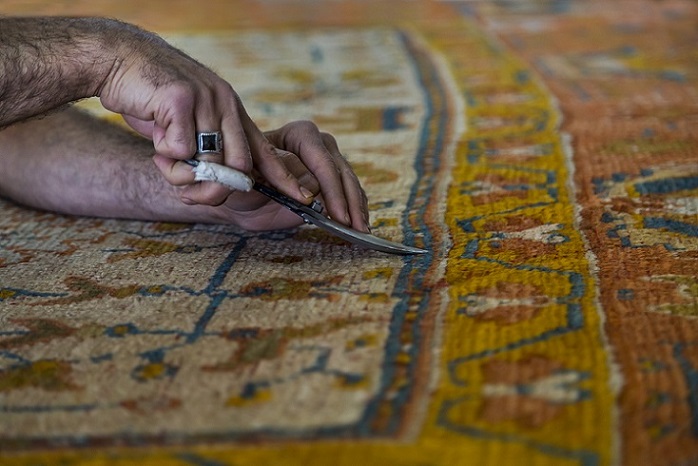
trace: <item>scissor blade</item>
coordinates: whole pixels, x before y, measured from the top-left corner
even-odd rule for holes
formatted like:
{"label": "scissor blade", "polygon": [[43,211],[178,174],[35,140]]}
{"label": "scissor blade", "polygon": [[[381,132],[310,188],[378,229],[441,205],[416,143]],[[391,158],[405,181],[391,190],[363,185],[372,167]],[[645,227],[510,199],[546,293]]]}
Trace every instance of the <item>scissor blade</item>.
{"label": "scissor blade", "polygon": [[373,235],[348,228],[330,219],[319,214],[315,215],[302,213],[300,215],[305,221],[313,224],[335,235],[352,243],[360,245],[368,248],[387,253],[404,255],[421,254],[427,253],[426,250],[390,241]]}
{"label": "scissor blade", "polygon": [[[300,203],[291,198],[280,193],[272,188],[255,182],[253,188],[297,214],[307,223],[311,223],[331,233],[352,243],[383,252],[393,254],[409,255],[416,254],[426,254],[426,250],[393,242],[365,233],[354,230],[338,223],[322,215],[322,205],[316,200],[309,206]],[[222,183],[222,178],[239,179],[247,176],[229,167],[213,163],[207,164],[214,168],[218,175],[210,179]],[[201,162],[195,159],[183,160],[193,167],[197,167]],[[232,188],[239,189],[237,186],[227,185]]]}
{"label": "scissor blade", "polygon": [[349,242],[386,253],[403,255],[424,254],[429,252],[423,249],[405,245],[380,238],[370,234],[361,232],[347,227],[322,215],[319,211],[297,202],[273,189],[255,182],[253,189],[269,197],[287,208],[301,217],[307,223],[311,223]]}

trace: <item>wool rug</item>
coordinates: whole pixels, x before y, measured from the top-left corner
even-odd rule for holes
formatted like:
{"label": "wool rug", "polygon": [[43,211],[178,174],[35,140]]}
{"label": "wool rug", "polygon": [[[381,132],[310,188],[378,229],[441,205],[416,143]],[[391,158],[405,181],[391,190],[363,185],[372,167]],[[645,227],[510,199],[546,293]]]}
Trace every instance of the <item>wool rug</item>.
{"label": "wool rug", "polygon": [[[290,120],[309,119],[335,135],[369,195],[372,227],[376,235],[429,249],[426,256],[395,257],[352,246],[310,227],[256,234],[221,225],[156,223],[75,217],[39,212],[0,199],[0,463],[10,465],[76,465],[391,464],[698,465],[698,6],[694,1],[355,1],[51,2],[3,1],[0,14],[72,14],[113,16],[153,30],[229,79],[261,129],[275,128]],[[112,121],[95,101],[80,105]]]}

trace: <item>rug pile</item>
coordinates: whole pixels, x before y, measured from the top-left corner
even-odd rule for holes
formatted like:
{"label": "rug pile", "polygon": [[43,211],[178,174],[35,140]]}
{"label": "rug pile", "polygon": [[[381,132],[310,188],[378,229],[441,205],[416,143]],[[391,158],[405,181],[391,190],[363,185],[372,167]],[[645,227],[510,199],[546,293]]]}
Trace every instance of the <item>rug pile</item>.
{"label": "rug pile", "polygon": [[[449,1],[209,2],[207,15],[197,14],[193,4],[156,2],[78,2],[71,4],[4,2],[0,14],[87,14],[113,16],[154,30],[231,81],[261,129],[278,127],[290,120],[310,119],[336,137],[368,193],[374,234],[430,250],[426,256],[396,257],[351,246],[312,227],[256,234],[225,226],[155,223],[60,216],[0,201],[0,462],[8,465],[136,464],[140,465],[309,464],[388,464],[685,465],[698,463],[698,9],[696,2],[675,0],[504,2]],[[94,101],[80,105],[112,120]]]}

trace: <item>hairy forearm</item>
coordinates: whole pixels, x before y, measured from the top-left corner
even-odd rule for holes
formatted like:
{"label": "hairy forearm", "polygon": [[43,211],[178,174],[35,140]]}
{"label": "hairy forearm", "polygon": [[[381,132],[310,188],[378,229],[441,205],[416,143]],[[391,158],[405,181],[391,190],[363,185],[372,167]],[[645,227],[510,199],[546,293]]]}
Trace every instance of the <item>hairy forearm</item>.
{"label": "hairy forearm", "polygon": [[136,27],[113,20],[101,18],[74,18],[42,17],[28,18],[0,17],[0,128],[27,118],[45,113],[73,101],[99,94],[100,90],[111,71],[119,61],[120,48],[128,36],[138,37],[140,32]]}
{"label": "hairy forearm", "polygon": [[149,220],[196,222],[225,222],[213,207],[206,206],[187,206],[180,201],[177,189],[166,182],[154,165],[151,158],[153,151],[151,142],[118,127],[73,108],[69,108],[42,119],[36,119],[13,125],[0,131],[0,194],[30,207],[76,215]]}

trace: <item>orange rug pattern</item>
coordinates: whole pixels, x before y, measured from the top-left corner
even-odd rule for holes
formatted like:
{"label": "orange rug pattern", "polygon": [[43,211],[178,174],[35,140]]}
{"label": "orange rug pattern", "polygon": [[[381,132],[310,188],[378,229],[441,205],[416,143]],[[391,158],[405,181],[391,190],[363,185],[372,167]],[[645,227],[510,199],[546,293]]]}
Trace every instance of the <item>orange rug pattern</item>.
{"label": "orange rug pattern", "polygon": [[[261,464],[532,464],[543,465],[694,464],[698,456],[698,5],[686,0],[502,2],[452,1],[221,1],[191,3],[3,2],[0,14],[93,14],[114,16],[156,31],[230,80],[261,129],[308,117],[336,136],[370,196],[372,229],[380,236],[430,249],[427,257],[399,258],[351,247],[311,227],[255,235],[228,227],[75,218],[34,211],[0,200],[0,462],[13,465],[118,464],[188,465]],[[95,101],[79,104],[116,123]]]}

